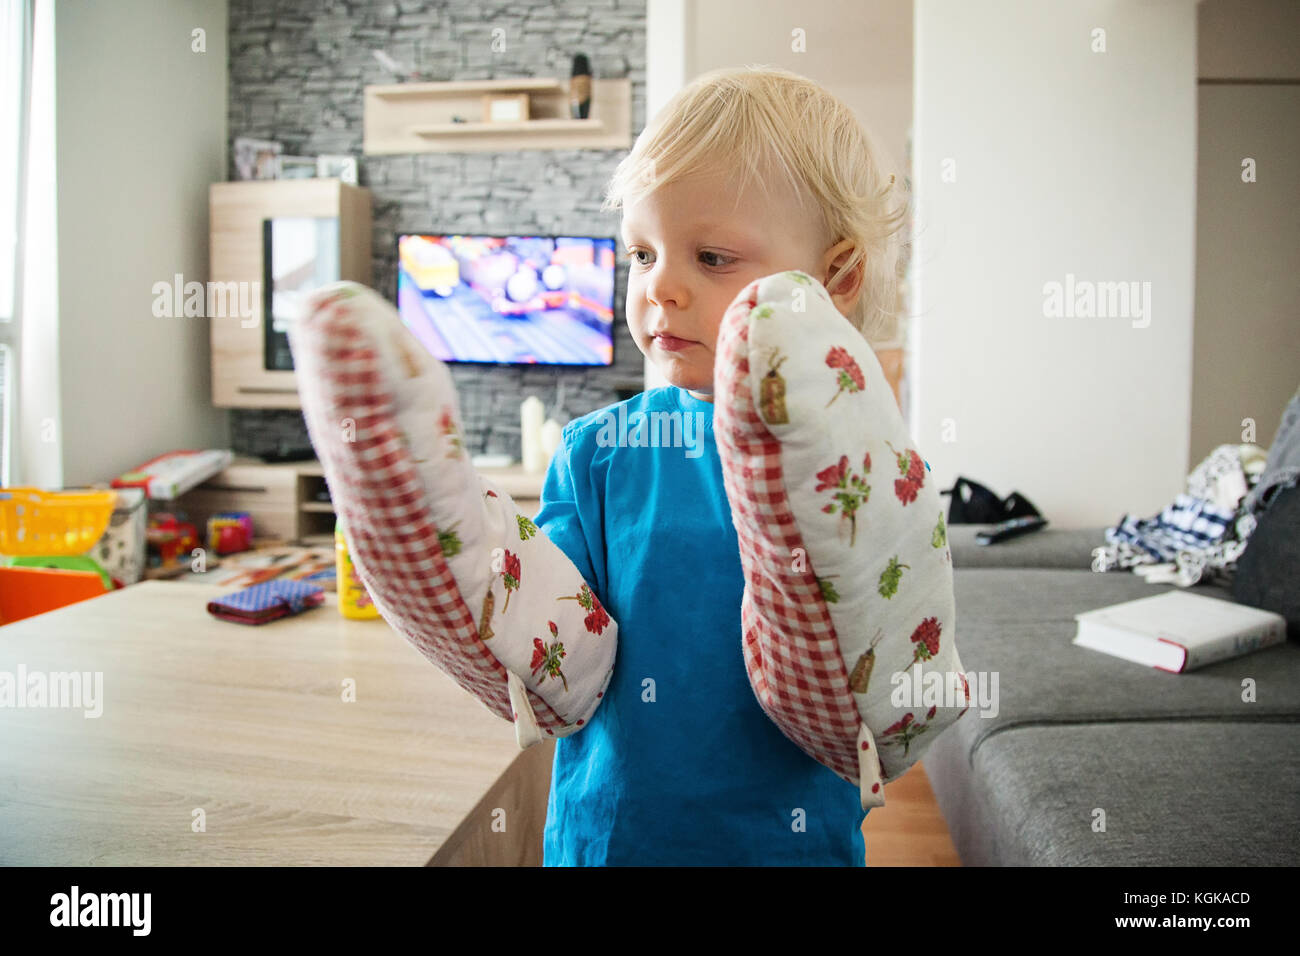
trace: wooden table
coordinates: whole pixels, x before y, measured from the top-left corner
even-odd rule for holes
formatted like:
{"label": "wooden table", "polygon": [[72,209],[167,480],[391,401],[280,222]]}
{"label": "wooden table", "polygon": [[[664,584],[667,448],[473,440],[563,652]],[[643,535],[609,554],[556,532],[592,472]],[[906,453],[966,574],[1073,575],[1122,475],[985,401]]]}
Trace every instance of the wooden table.
{"label": "wooden table", "polygon": [[[381,620],[358,622],[341,618],[332,593],[323,607],[258,627],[222,622],[207,614],[206,602],[228,590],[205,584],[146,582],[0,628],[0,677],[65,672],[102,672],[102,715],[88,718],[83,708],[0,706],[0,865],[436,865],[475,864],[538,865],[554,742],[519,752],[512,727],[454,684]],[[355,702],[344,702],[344,681],[355,681]]]}

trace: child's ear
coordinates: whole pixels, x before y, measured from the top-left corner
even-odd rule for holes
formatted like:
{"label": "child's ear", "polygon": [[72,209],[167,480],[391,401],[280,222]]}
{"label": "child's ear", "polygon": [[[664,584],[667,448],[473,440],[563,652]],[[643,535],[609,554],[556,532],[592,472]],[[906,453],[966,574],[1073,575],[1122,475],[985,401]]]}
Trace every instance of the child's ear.
{"label": "child's ear", "polygon": [[860,261],[848,274],[842,274],[844,268],[854,250],[853,241],[845,239],[831,247],[823,257],[822,273],[825,277],[822,282],[839,311],[846,316],[850,314],[862,292],[864,273],[864,262]]}

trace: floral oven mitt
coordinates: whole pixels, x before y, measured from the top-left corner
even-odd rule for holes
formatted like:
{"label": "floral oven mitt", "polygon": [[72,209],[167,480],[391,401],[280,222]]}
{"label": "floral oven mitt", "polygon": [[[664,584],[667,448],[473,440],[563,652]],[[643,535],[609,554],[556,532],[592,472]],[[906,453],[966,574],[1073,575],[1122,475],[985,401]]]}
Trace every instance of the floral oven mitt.
{"label": "floral oven mitt", "polygon": [[968,709],[969,687],[954,644],[955,614],[951,564],[940,498],[902,420],[895,399],[870,345],[837,310],[823,286],[804,272],[790,271],[755,280],[736,297],[722,320],[715,362],[715,432],[746,582],[742,606],[743,652],[750,683],[765,713],[805,752],[860,788],[863,809],[884,805],[883,785],[917,762],[939,733]]}
{"label": "floral oven mitt", "polygon": [[590,720],[612,676],[618,629],[571,561],[517,508],[509,496],[475,471],[461,442],[457,396],[447,368],[418,343],[389,302],[361,284],[340,281],[310,294],[289,334],[306,423],[336,509],[345,524],[356,569],[384,619],[426,657],[497,714],[514,722],[520,747],[577,732]]}

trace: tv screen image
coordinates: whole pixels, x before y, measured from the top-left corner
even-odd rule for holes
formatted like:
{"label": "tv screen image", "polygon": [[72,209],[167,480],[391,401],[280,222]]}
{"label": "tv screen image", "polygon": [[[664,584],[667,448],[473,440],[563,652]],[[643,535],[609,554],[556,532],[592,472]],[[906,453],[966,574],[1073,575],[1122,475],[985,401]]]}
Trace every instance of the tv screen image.
{"label": "tv screen image", "polygon": [[397,306],[404,323],[434,356],[445,362],[460,362],[592,366],[612,365],[615,274],[615,239],[596,237],[443,235],[403,234],[398,237]]}

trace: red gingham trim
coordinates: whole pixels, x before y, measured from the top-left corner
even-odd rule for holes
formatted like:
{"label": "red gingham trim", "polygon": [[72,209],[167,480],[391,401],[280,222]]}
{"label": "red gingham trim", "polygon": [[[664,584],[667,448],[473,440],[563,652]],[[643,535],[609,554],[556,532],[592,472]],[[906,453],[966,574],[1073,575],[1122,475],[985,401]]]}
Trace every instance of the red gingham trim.
{"label": "red gingham trim", "polygon": [[795,548],[808,554],[786,496],[780,443],[756,413],[749,364],[749,324],[760,280],[754,280],[725,314],[720,327],[715,364],[715,433],[746,580],[742,609],[743,652],[750,683],[765,714],[800,748],[853,784],[859,781],[858,731],[861,724],[831,619],[810,563],[805,571],[793,570]]}
{"label": "red gingham trim", "polygon": [[[360,576],[387,622],[428,659],[499,716],[512,721],[506,669],[478,636],[477,625],[443,556],[427,497],[395,419],[393,397],[383,375],[378,349],[349,313],[347,300],[326,299],[301,317],[295,361],[304,415],[314,447],[322,464],[334,505],[346,525],[349,547]],[[529,689],[528,694],[539,726],[556,734],[569,728],[543,699]],[[355,441],[344,441],[341,423],[350,418],[355,424]]]}

